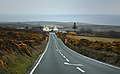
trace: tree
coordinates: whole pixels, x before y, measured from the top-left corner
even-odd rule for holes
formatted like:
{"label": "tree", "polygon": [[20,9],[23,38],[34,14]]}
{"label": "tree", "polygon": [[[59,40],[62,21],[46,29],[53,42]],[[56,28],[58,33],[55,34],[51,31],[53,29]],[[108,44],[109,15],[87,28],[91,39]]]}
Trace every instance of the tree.
{"label": "tree", "polygon": [[74,33],[76,28],[77,29],[76,23],[74,23],[73,30],[74,28]]}

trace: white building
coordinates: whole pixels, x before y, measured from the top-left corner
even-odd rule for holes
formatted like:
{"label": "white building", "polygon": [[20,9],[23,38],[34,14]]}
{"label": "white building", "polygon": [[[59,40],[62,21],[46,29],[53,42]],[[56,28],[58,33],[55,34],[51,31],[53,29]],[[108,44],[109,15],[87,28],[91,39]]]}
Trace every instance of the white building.
{"label": "white building", "polygon": [[23,27],[19,27],[16,29],[26,29]]}
{"label": "white building", "polygon": [[58,28],[55,26],[53,29],[53,31],[58,31]]}
{"label": "white building", "polygon": [[49,27],[45,26],[43,27],[43,31],[51,31],[51,29]]}

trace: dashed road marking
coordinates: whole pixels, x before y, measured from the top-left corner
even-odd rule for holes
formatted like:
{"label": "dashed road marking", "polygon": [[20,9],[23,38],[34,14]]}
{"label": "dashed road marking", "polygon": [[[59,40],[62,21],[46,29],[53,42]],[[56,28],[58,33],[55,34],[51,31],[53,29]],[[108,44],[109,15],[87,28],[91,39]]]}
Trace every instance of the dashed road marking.
{"label": "dashed road marking", "polygon": [[69,62],[69,59],[66,58],[66,61]]}
{"label": "dashed road marking", "polygon": [[63,58],[66,58],[64,55]]}
{"label": "dashed road marking", "polygon": [[[77,66],[76,68],[83,73],[85,73],[85,71],[78,67],[79,66],[84,66],[81,64],[73,64],[67,63],[71,61],[70,60],[64,56],[60,50],[59,50],[57,45],[56,44],[56,39],[55,41],[55,45],[57,49],[56,51],[59,52],[59,53],[67,62],[64,62],[65,65],[68,65]],[[55,34],[55,36],[56,36],[56,35]]]}
{"label": "dashed road marking", "polygon": [[79,67],[76,67],[77,69],[83,73],[84,73],[86,72]]}
{"label": "dashed road marking", "polygon": [[63,63],[66,65],[77,66],[84,66],[81,64],[73,64],[66,62]]}

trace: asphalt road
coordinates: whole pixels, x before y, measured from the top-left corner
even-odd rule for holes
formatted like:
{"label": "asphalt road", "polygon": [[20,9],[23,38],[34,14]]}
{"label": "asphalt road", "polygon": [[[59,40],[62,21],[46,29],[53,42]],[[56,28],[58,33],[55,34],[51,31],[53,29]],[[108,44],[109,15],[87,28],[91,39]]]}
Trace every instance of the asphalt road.
{"label": "asphalt road", "polygon": [[73,51],[64,45],[64,43],[59,39],[57,37],[54,33],[50,33],[49,37],[49,41],[45,51],[42,55],[38,62],[32,70],[30,74],[120,74],[120,68],[107,64],[103,63],[98,61],[84,56]]}

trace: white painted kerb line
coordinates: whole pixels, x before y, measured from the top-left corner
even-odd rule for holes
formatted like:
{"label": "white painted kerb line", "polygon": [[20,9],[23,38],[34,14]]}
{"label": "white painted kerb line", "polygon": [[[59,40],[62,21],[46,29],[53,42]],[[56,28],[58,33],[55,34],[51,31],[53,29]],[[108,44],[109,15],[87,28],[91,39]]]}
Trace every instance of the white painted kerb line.
{"label": "white painted kerb line", "polygon": [[[41,61],[41,60],[46,52],[48,48],[49,42],[50,42],[50,38],[49,39],[48,43],[45,50],[38,61],[29,74],[33,74],[34,71]],[[50,36],[49,36],[50,37]]]}

